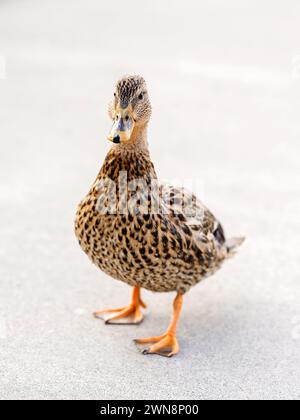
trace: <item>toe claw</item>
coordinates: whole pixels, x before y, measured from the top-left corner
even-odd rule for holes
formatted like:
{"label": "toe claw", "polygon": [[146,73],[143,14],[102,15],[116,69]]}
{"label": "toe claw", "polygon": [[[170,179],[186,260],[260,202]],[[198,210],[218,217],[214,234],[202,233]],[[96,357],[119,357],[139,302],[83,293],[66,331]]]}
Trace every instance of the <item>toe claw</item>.
{"label": "toe claw", "polygon": [[99,319],[103,320],[104,318],[101,316],[96,313],[98,312],[94,312],[93,315],[93,316],[95,319]]}

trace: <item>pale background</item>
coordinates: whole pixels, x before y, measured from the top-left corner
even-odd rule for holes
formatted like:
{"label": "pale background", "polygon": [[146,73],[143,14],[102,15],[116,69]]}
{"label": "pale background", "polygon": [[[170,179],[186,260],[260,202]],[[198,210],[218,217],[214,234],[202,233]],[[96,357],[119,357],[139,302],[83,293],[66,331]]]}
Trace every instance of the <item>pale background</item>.
{"label": "pale background", "polygon": [[[298,0],[237,0],[171,1],[27,0],[0,0],[0,142],[0,212],[0,398],[167,399],[300,398],[300,240],[300,118],[300,4]],[[76,205],[88,190],[109,148],[105,137],[110,125],[106,110],[116,79],[125,73],[140,73],[147,79],[154,109],[149,136],[153,158],[161,178],[185,177],[200,180],[202,198],[224,223],[228,235],[245,234],[249,239],[235,259],[228,262],[216,276],[193,289],[186,297],[179,330],[182,353],[172,360],[141,355],[132,342],[133,338],[162,333],[170,318],[173,295],[143,294],[149,306],[145,323],[138,327],[109,327],[91,317],[93,310],[129,303],[130,290],[127,286],[111,280],[91,265],[79,248],[73,234],[73,221]]]}

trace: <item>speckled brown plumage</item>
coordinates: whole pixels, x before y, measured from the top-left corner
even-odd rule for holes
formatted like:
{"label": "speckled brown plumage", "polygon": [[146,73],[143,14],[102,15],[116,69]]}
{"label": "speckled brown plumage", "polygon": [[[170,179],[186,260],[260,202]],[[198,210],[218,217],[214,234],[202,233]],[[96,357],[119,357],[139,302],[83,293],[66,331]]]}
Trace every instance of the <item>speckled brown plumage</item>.
{"label": "speckled brown plumage", "polygon": [[[132,286],[137,286],[158,292],[180,291],[184,293],[205,277],[215,272],[228,255],[228,251],[221,226],[212,214],[198,201],[194,201],[194,205],[199,207],[204,214],[202,220],[190,219],[187,214],[174,212],[173,203],[178,195],[180,202],[182,190],[170,187],[171,205],[172,214],[159,214],[139,213],[135,215],[130,214],[100,215],[96,205],[102,192],[97,189],[98,182],[108,177],[118,182],[119,172],[126,170],[128,174],[128,183],[133,179],[144,179],[150,187],[151,179],[156,178],[156,174],[148,152],[134,150],[125,153],[117,146],[110,151],[98,176],[89,193],[80,205],[76,218],[76,234],[83,250],[98,267],[107,274]],[[151,197],[149,197],[147,208],[151,209]]]}
{"label": "speckled brown plumage", "polygon": [[[159,212],[155,213],[151,211],[155,197],[146,191],[135,207],[121,214],[117,211],[113,214],[106,210],[114,197],[117,210],[123,199],[120,190],[120,174],[127,173],[127,184],[137,179],[142,180],[147,187],[153,186],[153,180],[157,181],[157,176],[149,152],[147,140],[147,126],[152,111],[144,79],[137,77],[127,77],[118,82],[114,100],[109,109],[110,116],[116,121],[120,117],[117,113],[131,106],[130,116],[136,125],[129,140],[113,146],[109,152],[99,173],[89,192],[80,204],[76,215],[75,230],[81,247],[96,266],[113,278],[124,282],[133,287],[143,288],[156,292],[168,292],[175,291],[182,295],[204,278],[214,273],[241,241],[237,240],[227,244],[222,226],[210,211],[195,197],[182,189],[169,186],[158,186],[159,193],[163,197]],[[104,183],[108,178],[116,183],[116,196]],[[182,195],[190,204],[181,209]],[[129,202],[137,191],[127,191]]]}

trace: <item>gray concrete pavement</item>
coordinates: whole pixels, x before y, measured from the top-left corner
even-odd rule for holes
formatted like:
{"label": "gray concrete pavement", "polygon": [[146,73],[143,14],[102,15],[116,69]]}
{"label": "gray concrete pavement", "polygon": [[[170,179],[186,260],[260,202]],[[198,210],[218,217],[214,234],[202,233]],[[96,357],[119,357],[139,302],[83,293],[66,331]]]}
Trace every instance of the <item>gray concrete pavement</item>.
{"label": "gray concrete pavement", "polygon": [[[0,233],[0,398],[165,399],[269,399],[300,398],[300,272],[299,221],[300,203],[300,142],[299,101],[300,85],[299,2],[295,0],[281,1],[205,1],[171,2],[151,1],[142,6],[139,1],[115,2],[53,0],[44,2],[11,0],[0,2],[0,55],[6,60],[6,78],[0,81]],[[149,82],[154,111],[149,135],[153,158],[162,179],[184,178],[198,179],[201,197],[223,222],[229,235],[246,234],[248,241],[235,259],[229,261],[217,275],[193,289],[186,298],[179,331],[182,352],[172,360],[142,356],[132,342],[132,338],[162,333],[169,320],[173,296],[144,292],[144,298],[149,306],[145,322],[138,327],[108,327],[90,316],[94,310],[128,303],[130,292],[127,287],[112,280],[93,267],[81,252],[73,235],[73,221],[76,205],[88,190],[109,147],[105,139],[110,124],[105,110],[115,81],[121,74],[142,73]]]}

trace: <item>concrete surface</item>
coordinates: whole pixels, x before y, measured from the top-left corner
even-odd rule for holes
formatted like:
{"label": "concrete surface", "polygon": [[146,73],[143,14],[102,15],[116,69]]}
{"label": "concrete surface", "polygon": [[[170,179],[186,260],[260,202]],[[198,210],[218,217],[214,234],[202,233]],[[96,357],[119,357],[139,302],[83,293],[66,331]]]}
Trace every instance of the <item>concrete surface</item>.
{"label": "concrete surface", "polygon": [[[6,78],[0,81],[0,197],[1,207],[0,230],[0,398],[5,399],[115,399],[178,399],[300,399],[300,269],[299,222],[300,204],[300,86],[299,1],[231,0],[162,2],[75,0],[27,1],[1,0],[0,5],[0,55],[6,63]],[[179,331],[182,353],[172,360],[141,356],[130,339],[163,332],[169,320],[173,295],[143,294],[149,306],[145,323],[138,327],[108,327],[90,316],[94,310],[128,303],[130,292],[127,287],[110,279],[93,267],[79,249],[73,234],[73,219],[76,205],[88,190],[109,147],[105,139],[110,124],[106,114],[106,104],[111,97],[114,83],[119,76],[131,72],[143,74],[148,81],[154,108],[150,137],[153,157],[161,177],[199,179],[201,197],[223,222],[229,235],[245,234],[249,240],[235,259],[228,262],[218,274],[192,290],[186,298]]]}

